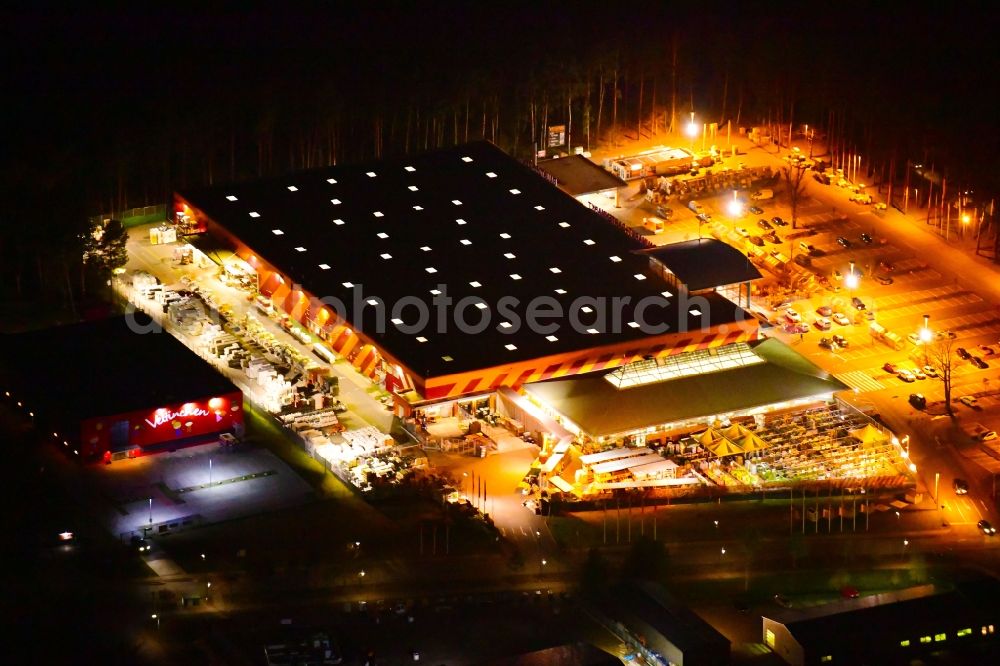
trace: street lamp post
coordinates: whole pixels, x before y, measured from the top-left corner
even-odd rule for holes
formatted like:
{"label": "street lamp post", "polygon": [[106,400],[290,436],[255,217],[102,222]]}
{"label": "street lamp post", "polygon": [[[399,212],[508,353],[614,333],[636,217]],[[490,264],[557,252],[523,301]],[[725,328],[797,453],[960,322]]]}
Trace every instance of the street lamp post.
{"label": "street lamp post", "polygon": [[921,342],[921,346],[923,350],[924,364],[926,367],[929,363],[927,347],[933,339],[933,334],[929,326],[930,314],[923,314],[923,326],[918,335]]}
{"label": "street lamp post", "polygon": [[691,119],[684,130],[690,139],[692,157],[694,152],[694,141],[698,134],[699,129],[694,119],[695,115],[693,111],[691,113]]}

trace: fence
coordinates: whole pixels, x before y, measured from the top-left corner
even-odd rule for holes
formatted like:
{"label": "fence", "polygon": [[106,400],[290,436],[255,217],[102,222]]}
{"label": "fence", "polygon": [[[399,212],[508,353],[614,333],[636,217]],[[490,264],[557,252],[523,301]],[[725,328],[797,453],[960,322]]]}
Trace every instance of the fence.
{"label": "fence", "polygon": [[96,226],[104,221],[102,220],[115,219],[121,221],[126,228],[151,222],[167,220],[167,204],[152,205],[154,206],[137,207],[104,213],[91,217],[91,223]]}

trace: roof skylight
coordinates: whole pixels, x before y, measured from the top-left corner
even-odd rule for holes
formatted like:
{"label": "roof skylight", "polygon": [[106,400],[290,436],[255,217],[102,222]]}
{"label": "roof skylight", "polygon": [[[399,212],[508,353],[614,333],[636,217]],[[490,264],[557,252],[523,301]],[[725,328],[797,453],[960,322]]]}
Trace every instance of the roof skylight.
{"label": "roof skylight", "polygon": [[284,235],[284,234],[283,230],[279,229],[272,229],[272,233],[277,236],[279,236]]}
{"label": "roof skylight", "polygon": [[456,200],[452,200],[453,205],[457,206],[461,206],[462,204],[463,203],[459,200],[455,199]]}
{"label": "roof skylight", "polygon": [[373,214],[374,217],[379,218],[384,217],[384,214],[380,211],[374,211]]}
{"label": "roof skylight", "polygon": [[304,252],[308,250],[305,247],[299,246],[295,248],[294,249],[299,252]]}
{"label": "roof skylight", "polygon": [[554,342],[558,341],[558,338],[554,335],[548,335],[547,337],[546,335],[546,340],[551,341],[549,342]]}
{"label": "roof skylight", "polygon": [[461,239],[460,242],[462,245],[467,246],[472,244],[470,240],[466,239]]}
{"label": "roof skylight", "polygon": [[411,185],[407,188],[411,191],[418,191],[418,187],[414,185]]}
{"label": "roof skylight", "polygon": [[483,285],[479,282],[474,280],[469,282],[470,286],[474,288],[478,288],[482,286]]}
{"label": "roof skylight", "polygon": [[392,258],[392,255],[389,253],[383,253],[379,256],[384,260],[388,260]]}
{"label": "roof skylight", "polygon": [[492,179],[497,177],[497,174],[493,172],[488,172],[487,171],[486,176]]}
{"label": "roof skylight", "polygon": [[511,279],[515,280],[520,280],[521,278],[521,276],[519,274],[515,273],[511,274],[510,275]]}
{"label": "roof skylight", "polygon": [[425,271],[430,274],[433,274],[437,272],[437,269],[433,267],[427,267],[426,266]]}
{"label": "roof skylight", "polygon": [[512,344],[508,344],[504,346],[507,350],[512,351],[517,350],[517,349],[516,345]]}
{"label": "roof skylight", "polygon": [[403,168],[408,172],[414,172],[415,170],[416,169],[412,166],[407,166]]}
{"label": "roof skylight", "polygon": [[339,205],[342,203],[340,199],[335,198],[330,200],[333,205]]}
{"label": "roof skylight", "polygon": [[259,213],[255,211],[251,211],[248,215],[252,218],[259,218],[260,216],[260,214]]}
{"label": "roof skylight", "polygon": [[383,232],[380,232],[376,234],[378,238],[383,239],[383,240],[389,237],[387,233]]}
{"label": "roof skylight", "polygon": [[463,156],[462,159],[462,161],[468,163],[473,161],[473,159],[471,157],[467,156]]}
{"label": "roof skylight", "polygon": [[344,220],[339,218],[333,220],[333,224],[339,226],[341,226],[345,224]]}
{"label": "roof skylight", "polygon": [[326,181],[330,184],[337,184],[337,180],[333,178],[330,178]]}
{"label": "roof skylight", "polygon": [[325,263],[322,263],[317,266],[323,270],[328,270],[331,268],[330,265],[329,265]]}
{"label": "roof skylight", "polygon": [[367,174],[366,175],[371,178],[377,177],[375,176],[378,175],[374,172],[370,171],[365,173]]}
{"label": "roof skylight", "polygon": [[621,262],[621,258],[617,255],[613,255],[609,257],[611,261],[616,263]]}
{"label": "roof skylight", "polygon": [[227,195],[226,198],[228,201],[233,202],[238,200],[236,196],[232,195]]}
{"label": "roof skylight", "polygon": [[354,287],[354,283],[347,281],[348,282],[343,282],[342,285],[346,288],[350,289]]}
{"label": "roof skylight", "polygon": [[290,192],[294,192],[298,191],[298,188],[296,186],[292,185],[291,185],[287,188]]}

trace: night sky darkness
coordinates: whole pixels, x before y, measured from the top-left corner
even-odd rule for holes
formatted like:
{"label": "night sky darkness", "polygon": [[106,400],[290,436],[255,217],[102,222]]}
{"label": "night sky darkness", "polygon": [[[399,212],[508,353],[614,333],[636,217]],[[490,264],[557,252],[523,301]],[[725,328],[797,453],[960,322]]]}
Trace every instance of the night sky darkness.
{"label": "night sky darkness", "polygon": [[[677,44],[677,112],[688,113],[692,100],[700,118],[721,118],[724,90],[729,118],[741,101],[741,126],[794,112],[795,123],[824,124],[834,109],[861,150],[933,163],[955,180],[996,191],[998,178],[996,117],[998,12],[986,3],[487,3],[406,5],[361,3],[309,4],[305,10],[231,3],[197,14],[174,9],[113,12],[20,9],[1,16],[4,145],[0,157],[4,205],[0,219],[0,253],[22,244],[10,234],[27,222],[58,230],[65,221],[115,207],[162,203],[176,187],[276,173],[308,165],[298,156],[304,142],[326,143],[334,133],[337,161],[354,161],[420,149],[413,130],[407,147],[403,125],[440,117],[448,144],[456,109],[463,127],[466,102],[471,108],[472,138],[478,138],[483,105],[499,104],[498,145],[522,158],[531,153],[527,106],[548,91],[555,105],[570,81],[596,83],[600,67],[620,74],[619,120],[635,125],[640,75],[648,108],[655,80],[657,105],[669,105],[671,46]],[[565,122],[565,112],[551,111],[550,122]],[[610,92],[605,99],[604,125],[610,120]],[[582,102],[576,103],[574,122],[580,127]],[[374,138],[376,123],[382,122],[381,146]],[[261,167],[260,146],[270,154]]]}

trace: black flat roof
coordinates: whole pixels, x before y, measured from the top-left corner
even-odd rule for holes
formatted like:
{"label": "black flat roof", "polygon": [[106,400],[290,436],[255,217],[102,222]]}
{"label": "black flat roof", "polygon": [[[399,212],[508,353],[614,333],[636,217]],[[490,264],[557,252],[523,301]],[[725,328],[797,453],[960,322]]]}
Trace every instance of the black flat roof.
{"label": "black flat roof", "polygon": [[[49,417],[68,423],[72,420],[111,415],[233,392],[238,388],[167,332],[139,334],[134,331],[125,315],[107,319],[11,335],[1,335],[4,389],[16,392],[16,398]],[[151,321],[145,314],[135,313],[134,322],[145,329]]]}
{"label": "black flat roof", "polygon": [[726,243],[713,238],[702,238],[670,244],[642,251],[642,253],[656,258],[668,268],[690,291],[694,291],[750,281],[761,278],[761,274],[751,262],[746,254]]}
{"label": "black flat roof", "polygon": [[[428,378],[647,338],[652,331],[631,327],[639,300],[658,296],[669,287],[649,269],[647,257],[635,254],[639,244],[615,226],[486,141],[365,165],[337,166],[178,194],[316,297],[335,297],[344,303],[346,319],[410,369]],[[503,328],[506,313],[497,309],[503,297],[518,299],[513,309],[524,320],[526,303],[543,295],[567,312],[579,297],[629,297],[621,309],[621,330],[597,326],[598,334],[574,329],[565,318],[556,321],[559,330],[532,333],[526,326]],[[444,290],[456,305],[466,298],[466,321],[477,322],[484,312],[491,314],[490,325],[480,332],[460,332],[449,315],[447,331],[431,325],[418,332],[400,330],[418,319],[415,305],[392,314],[391,307],[407,298],[432,306],[433,290]],[[694,316],[671,299],[666,307],[649,307],[644,318],[649,324],[668,323],[670,331],[693,330],[750,317],[725,298],[709,295],[709,311]],[[365,304],[373,297],[388,304],[385,331],[376,330],[374,308]],[[583,324],[590,324],[597,311],[581,313]],[[438,310],[430,309],[431,323],[436,324]],[[478,309],[472,301],[482,301],[487,310]]]}
{"label": "black flat roof", "polygon": [[582,155],[574,155],[565,157],[541,160],[537,163],[537,168],[556,179],[559,187],[574,197],[583,195],[627,186],[626,182],[593,162]]}

